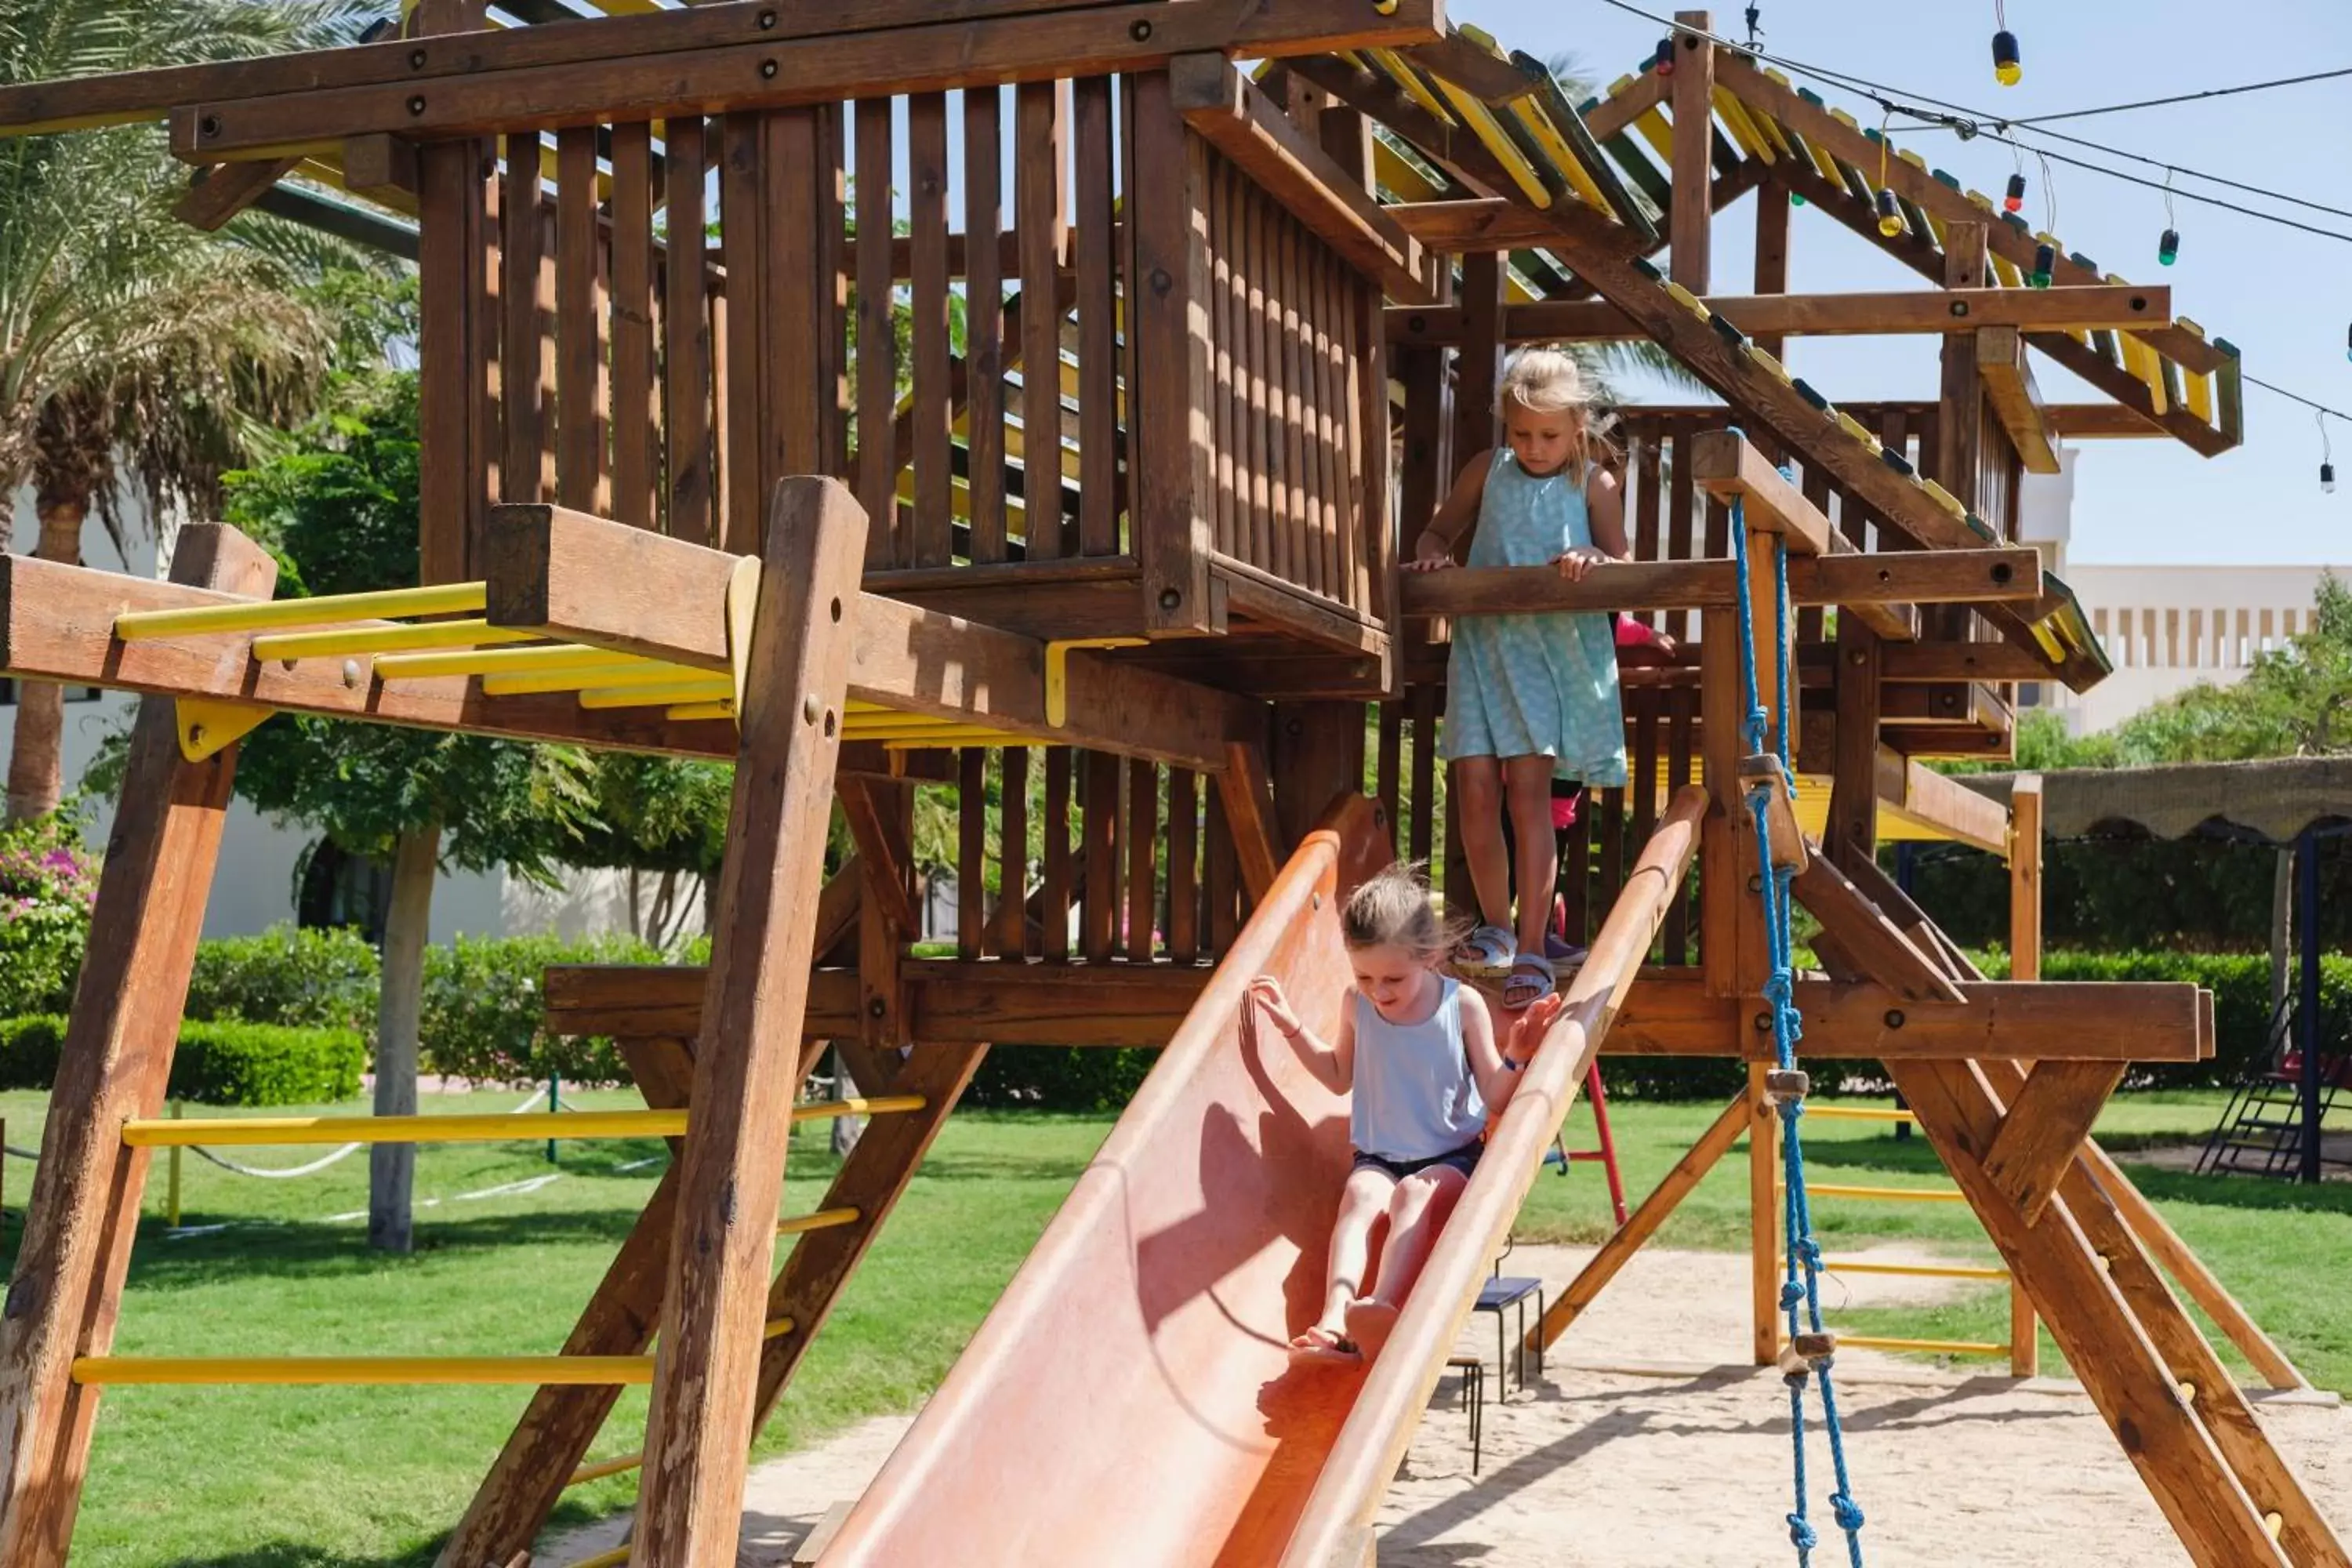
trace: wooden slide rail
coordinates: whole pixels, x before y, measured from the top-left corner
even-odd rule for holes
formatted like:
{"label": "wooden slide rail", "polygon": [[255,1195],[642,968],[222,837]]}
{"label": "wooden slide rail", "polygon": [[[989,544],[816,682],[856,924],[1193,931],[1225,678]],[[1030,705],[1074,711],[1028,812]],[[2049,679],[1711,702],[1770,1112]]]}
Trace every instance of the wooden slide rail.
{"label": "wooden slide rail", "polygon": [[1475,1299],[1488,1258],[1498,1249],[1626,994],[1696,854],[1707,795],[1695,785],[1677,794],[1660,821],[1578,973],[1549,1015],[1541,1043],[1488,1143],[1480,1169],[1448,1221],[1382,1354],[1373,1363],[1282,1561],[1285,1568],[1311,1568],[1362,1559],[1373,1516]]}

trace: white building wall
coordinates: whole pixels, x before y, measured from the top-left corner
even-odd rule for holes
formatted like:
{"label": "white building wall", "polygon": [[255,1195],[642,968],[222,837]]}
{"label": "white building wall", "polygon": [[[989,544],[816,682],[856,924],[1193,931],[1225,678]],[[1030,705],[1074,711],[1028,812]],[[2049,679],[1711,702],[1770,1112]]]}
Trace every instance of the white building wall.
{"label": "white building wall", "polygon": [[[579,873],[553,893],[500,873],[444,873],[435,893],[430,940],[444,944],[460,934],[484,936],[547,933],[575,937],[629,929],[625,879],[615,872]],[[295,868],[315,835],[304,828],[276,826],[241,800],[230,807],[203,931],[205,937],[253,933],[293,920],[296,907]],[[128,730],[137,699],[107,692],[95,701],[67,703],[62,750],[65,785],[74,789],[108,734]],[[117,551],[94,516],[86,526],[83,562],[94,567],[156,577],[168,570],[168,550],[160,552],[153,531],[134,500],[130,519],[131,547],[127,562]],[[37,522],[29,489],[14,498],[12,552],[27,554],[37,545]],[[13,743],[14,702],[0,702],[0,770],[5,770]],[[92,847],[103,846],[111,821],[111,802],[100,803],[86,835]]]}
{"label": "white building wall", "polygon": [[2279,649],[2293,637],[2309,628],[2317,585],[2327,566],[2076,564],[2065,573],[2116,668],[2112,675],[2084,695],[2055,689],[2053,700],[2077,734],[2108,730],[2147,707],[2202,682],[2226,686],[2238,680],[2262,653]]}

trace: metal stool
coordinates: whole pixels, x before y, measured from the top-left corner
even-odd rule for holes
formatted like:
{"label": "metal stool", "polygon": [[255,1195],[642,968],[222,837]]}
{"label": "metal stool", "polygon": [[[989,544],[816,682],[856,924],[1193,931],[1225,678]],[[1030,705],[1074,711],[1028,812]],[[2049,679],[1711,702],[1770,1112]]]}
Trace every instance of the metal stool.
{"label": "metal stool", "polygon": [[1460,1404],[1467,1408],[1469,1435],[1473,1451],[1473,1477],[1478,1476],[1482,1458],[1484,1383],[1485,1365],[1482,1357],[1475,1355],[1451,1357],[1446,1365],[1461,1376]]}
{"label": "metal stool", "polygon": [[[1515,1351],[1519,1386],[1523,1392],[1527,1386],[1525,1307],[1531,1296],[1537,1301],[1539,1322],[1544,1311],[1543,1280],[1533,1277],[1505,1277],[1498,1274],[1485,1283],[1474,1306],[1475,1311],[1494,1313],[1496,1321],[1497,1347],[1496,1376],[1498,1398],[1507,1398],[1509,1385],[1505,1373],[1504,1311],[1507,1308],[1517,1309],[1517,1337]],[[1543,1350],[1539,1343],[1536,1354],[1536,1373],[1540,1377],[1543,1368]]]}

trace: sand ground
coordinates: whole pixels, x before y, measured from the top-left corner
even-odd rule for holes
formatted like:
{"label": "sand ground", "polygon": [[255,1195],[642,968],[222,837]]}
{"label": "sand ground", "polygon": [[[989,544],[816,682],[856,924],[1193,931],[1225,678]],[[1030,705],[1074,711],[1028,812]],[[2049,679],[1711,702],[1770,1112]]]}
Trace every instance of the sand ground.
{"label": "sand ground", "polygon": [[[1382,1568],[1748,1568],[1791,1562],[1785,1524],[1790,1489],[1787,1394],[1776,1374],[1746,1367],[1747,1262],[1744,1257],[1650,1249],[1639,1256],[1556,1349],[1536,1385],[1486,1404],[1482,1464],[1475,1479],[1454,1378],[1442,1383],[1381,1516]],[[1875,1565],[2099,1563],[2104,1568],[2175,1568],[2189,1561],[2091,1403],[2071,1381],[2013,1381],[1999,1364],[1971,1373],[1855,1349],[1840,1354],[1838,1384],[1869,1561]],[[897,1415],[865,1422],[823,1445],[763,1464],[750,1478],[741,1563],[782,1565],[834,1502],[856,1497],[883,1461],[909,1420]],[[2352,1413],[2329,1402],[2264,1401],[2261,1418],[2338,1528],[2352,1533]],[[1959,1286],[1897,1277],[1850,1276],[1833,1281],[1830,1303],[1864,1307],[1928,1300]],[[1555,1293],[1588,1256],[1583,1249],[1520,1247],[1507,1271],[1543,1277]],[[612,1521],[545,1543],[535,1561],[562,1565],[619,1542],[626,1521]],[[1474,1315],[1460,1350],[1495,1355],[1492,1319]],[[1829,1550],[1817,1562],[1843,1562],[1817,1481],[1813,1511]],[[1826,1456],[1817,1432],[1811,1455],[1816,1478],[1827,1476]],[[1884,1247],[1864,1257],[1892,1260],[1920,1256]]]}

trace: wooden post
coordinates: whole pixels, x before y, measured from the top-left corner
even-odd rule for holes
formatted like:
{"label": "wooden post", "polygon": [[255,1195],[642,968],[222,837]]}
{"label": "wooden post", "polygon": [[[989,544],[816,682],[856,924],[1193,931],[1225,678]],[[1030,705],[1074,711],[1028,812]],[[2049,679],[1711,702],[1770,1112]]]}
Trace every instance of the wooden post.
{"label": "wooden post", "polygon": [[[491,435],[488,367],[499,329],[488,300],[489,252],[485,142],[469,139],[432,142],[417,148],[418,214],[424,238],[419,270],[419,353],[425,371],[419,384],[420,582],[428,584],[467,580],[488,503]],[[421,0],[408,22],[411,36],[475,30],[488,26],[483,0]]]}
{"label": "wooden post", "polygon": [[1764,1089],[1768,1063],[1751,1061],[1747,1065],[1748,1084],[1744,1098],[1748,1112],[1748,1155],[1751,1216],[1751,1354],[1755,1365],[1771,1364],[1778,1356],[1781,1327],[1779,1291],[1782,1271],[1780,1198],[1777,1192],[1780,1130],[1774,1108]]}
{"label": "wooden post", "polygon": [[1207,150],[1173,109],[1166,70],[1138,73],[1125,79],[1133,110],[1134,157],[1151,174],[1150,200],[1130,200],[1126,217],[1134,247],[1127,303],[1138,379],[1128,387],[1129,462],[1134,488],[1130,525],[1143,581],[1145,626],[1157,633],[1201,633],[1217,627],[1208,571],[1213,546],[1213,443],[1210,432],[1213,370],[1206,315],[1213,285],[1207,243]]}
{"label": "wooden post", "polygon": [[793,478],[779,485],[767,536],[722,885],[692,1093],[697,1115],[678,1165],[678,1217],[656,1363],[632,1563],[650,1566],[731,1561],[736,1546],[785,1149],[775,1131],[788,1112],[799,1068],[814,939],[809,911],[819,891],[851,649],[845,607],[857,594],[866,521],[847,490],[831,479]]}
{"label": "wooden post", "polygon": [[[1754,267],[1754,292],[1759,295],[1786,293],[1788,285],[1789,247],[1790,223],[1789,193],[1778,180],[1767,179],[1759,186]],[[1786,363],[1785,337],[1782,333],[1756,333],[1755,345]]]}
{"label": "wooden post", "polygon": [[[72,1382],[73,1360],[110,1350],[137,1222],[150,1152],[122,1146],[121,1122],[160,1111],[231,790],[236,748],[193,763],[181,755],[174,700],[159,695],[141,700],[16,1263],[0,1326],[0,1432],[6,1441],[7,1468],[0,1479],[0,1562],[45,1566],[66,1562],[100,1390]],[[222,525],[191,525],[181,531],[171,581],[266,600],[277,578],[274,560],[241,534]]]}
{"label": "wooden post", "polygon": [[1670,278],[1695,294],[1705,295],[1709,289],[1712,202],[1713,91],[1715,77],[1713,45],[1700,34],[1712,31],[1712,14],[1703,9],[1675,12],[1676,26],[1696,31],[1678,31],[1673,36],[1675,66],[1670,90],[1672,119],[1672,192],[1669,217]]}
{"label": "wooden post", "polygon": [[[1977,337],[1974,332],[1953,332],[1942,337],[1940,393],[1936,416],[1935,478],[1966,507],[1973,510],[1979,503],[1985,400]],[[1987,276],[1988,228],[1983,222],[1962,222],[1946,226],[1944,282],[1947,288],[1981,288]],[[1949,639],[1966,637],[1971,614],[1962,606],[1935,605],[1923,610],[1923,636]]]}

